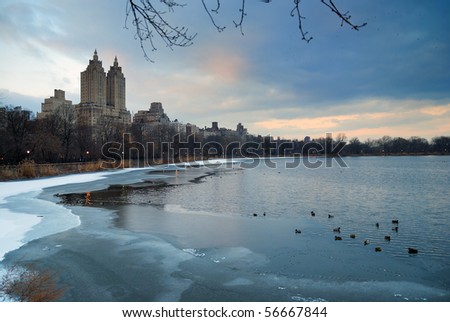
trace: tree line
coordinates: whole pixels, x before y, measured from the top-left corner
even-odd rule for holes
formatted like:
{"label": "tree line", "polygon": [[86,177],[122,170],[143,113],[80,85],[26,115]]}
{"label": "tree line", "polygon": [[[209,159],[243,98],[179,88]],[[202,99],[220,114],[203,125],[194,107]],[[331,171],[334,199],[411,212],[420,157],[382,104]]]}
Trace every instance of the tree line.
{"label": "tree line", "polygon": [[0,134],[2,138],[0,145],[0,164],[17,164],[24,160],[32,160],[39,163],[75,162],[96,160],[101,158],[101,147],[107,140],[119,140],[126,129],[113,126],[106,118],[101,126],[94,127],[78,124],[75,109],[61,106],[54,111],[50,116],[40,119],[32,119],[30,111],[20,109],[9,106],[1,109]]}
{"label": "tree line", "polygon": [[435,136],[431,141],[417,136],[408,138],[384,136],[378,139],[369,139],[362,141],[355,137],[348,140],[344,134],[339,134],[334,138],[330,135],[321,138],[298,140],[275,139],[269,136],[210,133],[206,136],[197,134],[190,135],[184,131],[177,130],[172,124],[133,124],[129,127],[119,126],[109,119],[104,120],[94,127],[77,124],[74,109],[59,108],[49,117],[41,119],[30,119],[31,112],[16,108],[6,107],[0,126],[0,134],[2,138],[0,145],[0,164],[18,164],[24,160],[32,160],[37,163],[80,162],[97,160],[119,156],[125,159],[138,159],[147,158],[166,159],[170,162],[185,156],[218,157],[279,156],[299,154],[304,155],[314,154],[321,155],[332,155],[338,153],[342,155],[380,155],[403,154],[450,154],[450,136]]}
{"label": "tree line", "polygon": [[349,139],[343,151],[344,154],[367,155],[376,154],[380,155],[401,154],[446,154],[450,153],[450,136],[440,136],[432,138],[431,141],[417,136],[413,136],[409,138],[383,136],[382,138],[376,139],[368,139],[362,143],[357,137]]}

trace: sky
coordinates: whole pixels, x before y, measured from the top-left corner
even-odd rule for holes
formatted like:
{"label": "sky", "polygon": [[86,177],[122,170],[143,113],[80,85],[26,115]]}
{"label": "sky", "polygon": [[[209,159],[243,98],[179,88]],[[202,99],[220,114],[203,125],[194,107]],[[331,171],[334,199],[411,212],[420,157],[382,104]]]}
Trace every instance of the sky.
{"label": "sky", "polygon": [[[61,0],[21,1],[1,0],[0,8],[0,104],[18,105],[38,113],[44,99],[54,95],[54,89],[64,89],[67,98],[77,105],[80,99],[80,72],[85,70],[96,49],[106,72],[116,56],[126,78],[127,107],[132,113],[150,108],[150,102],[161,102],[169,117],[184,123],[192,123],[202,128],[216,121],[223,127],[234,129],[240,121],[250,133],[284,138],[323,137],[328,133],[344,133],[348,138],[375,139],[385,136],[408,138],[412,136],[432,138],[450,133],[450,0],[334,0],[336,5],[351,14],[353,23],[366,23],[368,25],[356,31],[345,25],[341,26],[340,20],[318,0],[302,1],[303,27],[313,39],[308,43],[301,40],[297,19],[290,16],[293,0],[277,0],[267,3],[256,0],[247,0],[243,34],[232,24],[239,19],[241,0],[223,0],[220,13],[214,15],[218,24],[227,28],[219,33],[212,24],[200,0],[184,0],[185,5],[166,15],[172,25],[187,26],[196,37],[191,47],[169,49],[155,36],[156,52],[147,46],[147,53],[154,62],[145,59],[131,22],[125,22],[126,0]],[[214,6],[215,0],[208,0],[207,4]]]}

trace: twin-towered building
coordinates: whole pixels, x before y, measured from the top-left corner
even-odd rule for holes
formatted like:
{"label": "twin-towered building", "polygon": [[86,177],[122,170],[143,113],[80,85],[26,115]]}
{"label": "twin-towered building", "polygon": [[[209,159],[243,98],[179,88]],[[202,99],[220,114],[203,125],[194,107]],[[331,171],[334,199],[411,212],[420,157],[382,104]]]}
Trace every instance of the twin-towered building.
{"label": "twin-towered building", "polygon": [[102,62],[99,58],[96,50],[85,71],[81,72],[80,82],[81,88],[80,103],[73,106],[71,101],[65,99],[65,93],[63,90],[55,89],[54,96],[45,99],[41,106],[41,111],[37,116],[38,118],[45,118],[56,112],[59,107],[75,108],[76,118],[79,125],[90,126],[101,126],[103,123],[127,126],[131,124],[131,114],[126,108],[126,81],[124,75],[116,57],[107,74],[102,66]]}
{"label": "twin-towered building", "polygon": [[[126,106],[126,80],[116,56],[107,74],[103,67],[96,50],[87,67],[80,75],[80,103],[76,105],[65,98],[65,91],[55,88],[54,96],[45,99],[41,106],[41,112],[36,115],[39,120],[49,117],[61,109],[70,109],[74,112],[76,121],[81,126],[86,126],[93,130],[93,136],[97,137],[95,129],[115,128],[126,130],[131,124],[131,115]],[[182,124],[177,121],[170,121],[160,102],[153,102],[148,110],[139,110],[133,117],[133,123],[141,125],[144,130],[150,132],[156,127],[166,126],[170,128],[177,133],[195,134],[199,133],[206,137],[214,135],[227,136],[237,135],[242,136],[247,134],[247,130],[239,122],[236,131],[220,128],[217,122],[213,122],[212,128],[200,130],[193,124]]]}
{"label": "twin-towered building", "polygon": [[[100,131],[106,127],[111,127],[124,129],[128,129],[131,124],[131,115],[126,106],[126,80],[116,56],[113,64],[106,73],[99,58],[96,49],[94,54],[87,67],[80,75],[80,103],[74,106],[70,100],[66,100],[64,91],[59,89],[55,89],[54,96],[45,99],[41,106],[41,112],[37,114],[38,119],[43,119],[49,117],[55,113],[59,113],[59,109],[72,109],[75,115],[76,121],[80,126],[84,126],[94,129],[93,133],[95,137],[95,129],[99,129]],[[178,131],[183,126],[177,122],[171,122],[164,110],[161,102],[152,102],[149,110],[139,110],[134,116],[133,123],[145,124],[147,128],[163,125],[173,127]]]}
{"label": "twin-towered building", "polygon": [[114,61],[107,74],[102,66],[102,62],[98,58],[97,51],[95,50],[93,57],[85,71],[81,72],[81,90],[80,103],[76,107],[78,122],[82,125],[96,126],[107,118],[109,122],[125,125],[131,124],[131,114],[126,108],[125,78],[121,68],[118,63],[117,56]]}

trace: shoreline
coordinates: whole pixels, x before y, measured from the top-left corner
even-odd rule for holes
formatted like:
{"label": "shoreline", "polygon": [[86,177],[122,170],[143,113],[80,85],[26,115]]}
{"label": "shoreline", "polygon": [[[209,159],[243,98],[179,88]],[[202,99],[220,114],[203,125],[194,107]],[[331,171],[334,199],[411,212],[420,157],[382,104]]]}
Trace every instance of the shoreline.
{"label": "shoreline", "polygon": [[[80,225],[80,219],[70,208],[63,204],[56,203],[54,197],[42,198],[38,197],[46,190],[69,185],[92,183],[97,185],[96,190],[105,189],[117,182],[119,184],[137,184],[143,180],[135,178],[128,180],[122,177],[128,173],[140,171],[147,173],[153,173],[161,171],[169,171],[180,170],[188,163],[154,165],[153,167],[139,168],[106,169],[102,171],[71,174],[39,178],[6,181],[0,182],[0,265],[4,258],[5,254],[16,249],[33,240],[52,234],[65,231]],[[69,225],[62,223],[61,217],[56,219],[55,212],[59,214],[64,213],[66,218],[73,217]],[[211,165],[225,165],[229,160],[222,159],[212,160]],[[42,203],[52,208],[50,212],[41,210]],[[195,161],[200,166],[207,166],[205,161]],[[14,211],[9,208],[16,202]],[[37,203],[41,205],[31,207]],[[48,223],[50,217],[52,222]],[[57,226],[62,224],[62,228]]]}
{"label": "shoreline", "polygon": [[[345,154],[333,155],[313,154],[308,156],[298,155],[288,155],[282,156],[276,155],[269,157],[261,156],[257,158],[242,157],[218,158],[193,160],[174,162],[156,162],[148,164],[143,160],[127,160],[116,166],[102,167],[103,162],[110,164],[102,160],[90,162],[64,163],[36,164],[32,161],[17,165],[0,165],[0,182],[18,181],[58,177],[73,174],[79,174],[99,172],[114,170],[151,168],[167,165],[182,165],[209,162],[213,165],[216,161],[225,163],[231,161],[239,162],[243,161],[288,158],[307,158],[311,157],[318,158],[330,158],[377,157],[405,157],[410,156],[417,157],[446,156],[450,155],[450,153],[389,153],[383,154]],[[134,167],[132,165],[139,165],[144,162],[144,166]]]}
{"label": "shoreline", "polygon": [[[45,189],[58,187],[70,184],[83,184],[91,182],[96,182],[106,178],[115,172],[109,171],[94,172],[77,174],[70,174],[62,176],[43,178],[39,178],[28,180],[17,180],[5,182],[0,182],[0,263],[4,258],[5,254],[19,248],[32,240],[51,234],[63,231],[75,227],[80,224],[78,216],[74,215],[70,209],[52,201],[39,198],[39,196]],[[65,224],[60,213],[64,214],[65,219],[70,219],[70,224]],[[120,172],[125,173],[131,170],[125,169]]]}

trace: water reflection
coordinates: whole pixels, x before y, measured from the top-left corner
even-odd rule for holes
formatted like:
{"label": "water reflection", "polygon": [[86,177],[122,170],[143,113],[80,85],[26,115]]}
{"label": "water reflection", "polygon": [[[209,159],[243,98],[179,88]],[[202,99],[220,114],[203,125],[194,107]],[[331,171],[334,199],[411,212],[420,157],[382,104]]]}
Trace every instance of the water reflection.
{"label": "water reflection", "polygon": [[86,192],[85,195],[85,205],[92,205],[91,192]]}

